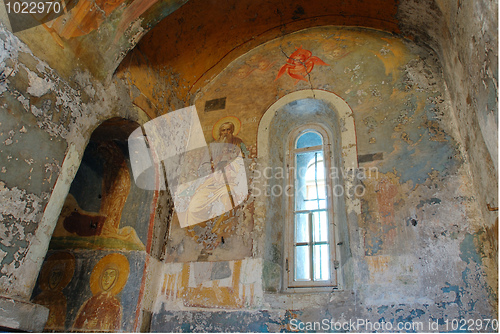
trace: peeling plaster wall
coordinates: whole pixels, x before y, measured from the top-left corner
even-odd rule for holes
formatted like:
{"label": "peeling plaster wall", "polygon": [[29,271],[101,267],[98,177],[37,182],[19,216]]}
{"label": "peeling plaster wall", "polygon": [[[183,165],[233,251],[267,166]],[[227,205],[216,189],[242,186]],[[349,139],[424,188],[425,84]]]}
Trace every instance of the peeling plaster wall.
{"label": "peeling plaster wall", "polygon": [[[474,195],[479,202],[480,214],[483,218],[483,226],[477,229],[477,233],[484,236],[491,230],[495,230],[498,223],[498,16],[498,2],[488,0],[472,1],[423,1],[428,10],[421,11],[422,1],[406,1],[401,3],[398,12],[402,33],[412,37],[419,43],[425,44],[434,49],[443,67],[444,78],[447,86],[452,109],[458,126],[460,142],[466,154],[466,159],[470,162],[467,173],[474,182]],[[493,241],[484,247],[494,246],[489,250],[484,250],[481,242],[475,244],[479,252],[486,255],[487,261],[497,262],[498,241]],[[489,273],[492,282],[496,280],[497,274]]]}
{"label": "peeling plaster wall", "polygon": [[63,80],[58,73],[34,55],[30,49],[2,26],[0,30],[0,74],[0,103],[2,110],[0,114],[0,192],[1,196],[0,209],[2,223],[0,285],[1,295],[28,300],[30,296],[58,216],[72,180],[76,173],[86,145],[92,131],[104,120],[117,116],[134,120],[139,120],[138,114],[128,102],[128,93],[119,82],[113,81],[106,87],[84,72],[77,73],[69,80]]}
{"label": "peeling plaster wall", "polygon": [[[361,180],[368,195],[361,197],[361,211],[348,214],[351,269],[344,265],[342,275],[350,279],[344,290],[326,294],[280,294],[281,270],[279,235],[268,237],[270,223],[265,201],[251,196],[230,218],[189,230],[177,228],[169,193],[153,194],[159,205],[153,220],[159,223],[148,234],[148,253],[139,260],[131,281],[142,290],[130,304],[141,303],[133,323],[122,324],[127,330],[148,329],[156,331],[269,331],[290,330],[290,320],[317,321],[324,317],[338,319],[363,318],[375,321],[424,321],[449,318],[489,318],[498,311],[498,214],[487,207],[497,207],[498,102],[497,1],[382,1],[362,7],[368,15],[342,15],[358,11],[359,2],[345,8],[341,15],[310,17],[311,13],[324,13],[325,4],[290,2],[283,11],[258,12],[229,6],[224,12],[246,13],[226,20],[227,30],[210,22],[211,18],[196,1],[191,0],[122,61],[118,76],[103,83],[93,77],[106,78],[124,53],[145,32],[138,19],[113,49],[95,42],[100,57],[112,55],[101,64],[89,65],[95,58],[87,53],[82,66],[70,51],[93,42],[94,38],[117,28],[110,19],[101,31],[79,39],[64,51],[54,48],[40,56],[37,45],[56,44],[41,26],[34,35],[22,35],[24,42],[35,46],[32,50],[2,26],[0,36],[0,296],[29,300],[56,222],[92,131],[107,118],[121,117],[144,123],[147,119],[195,102],[208,143],[215,140],[214,125],[223,117],[236,115],[242,123],[238,135],[249,150],[245,158],[250,185],[255,185],[255,176],[263,165],[257,157],[258,124],[268,108],[287,94],[312,88],[336,93],[352,107],[356,128],[359,167],[376,167],[380,173]],[[296,82],[287,75],[276,77],[287,56],[302,46],[329,65],[317,65],[305,81]],[[399,32],[416,43],[381,32],[357,29],[317,28],[291,35],[286,34],[306,27],[333,24],[362,25]],[[87,274],[94,263],[84,255],[80,261],[80,272]],[[197,25],[182,17],[195,8],[191,17],[207,19],[206,25]],[[224,108],[207,108],[208,102],[224,98]],[[157,44],[167,31],[173,34],[162,50]],[[156,9],[148,13],[145,22],[154,22]],[[183,1],[168,1],[167,8],[177,8]],[[92,74],[75,68],[88,65]],[[261,29],[257,35],[244,24]],[[188,37],[171,26],[190,32]],[[275,37],[279,39],[252,49]],[[434,51],[415,46],[424,44]],[[221,47],[220,40],[230,41]],[[86,285],[84,280],[72,284]]]}
{"label": "peeling plaster wall", "polygon": [[[352,258],[352,270],[343,264],[339,273],[346,281],[341,290],[323,294],[305,293],[288,294],[280,292],[282,242],[278,226],[284,215],[279,205],[265,205],[272,199],[252,194],[239,210],[238,217],[251,217],[251,257],[239,251],[246,245],[230,242],[238,233],[229,233],[208,252],[201,240],[194,240],[188,229],[177,229],[171,242],[175,247],[166,258],[151,326],[154,331],[270,331],[291,330],[290,319],[308,321],[366,319],[372,322],[421,322],[427,326],[430,321],[440,320],[440,330],[445,330],[443,319],[495,317],[497,306],[497,264],[494,259],[497,243],[494,235],[484,230],[484,222],[471,180],[470,169],[440,63],[435,54],[408,41],[379,31],[350,28],[321,27],[290,34],[267,43],[237,59],[201,90],[195,101],[207,142],[215,140],[218,121],[236,116],[241,122],[237,135],[248,148],[247,162],[251,187],[267,164],[257,158],[260,147],[257,141],[258,122],[271,105],[287,94],[311,88],[335,93],[346,102],[353,111],[359,168],[374,168],[378,171],[359,178],[365,190],[359,212],[348,212],[348,236]],[[329,65],[316,65],[302,82],[285,74],[278,78],[278,73],[290,54],[301,46]],[[249,276],[262,275],[262,279],[253,289],[254,302],[247,302],[248,295],[242,295],[248,288],[236,268],[239,263],[259,262],[267,258]],[[224,277],[217,275],[219,266],[229,269]],[[229,290],[233,292],[231,301],[224,299]],[[237,228],[244,231],[246,223],[242,220]],[[202,225],[201,230],[211,230],[213,225]],[[271,158],[281,160],[280,153],[275,152]],[[222,219],[220,226],[233,223]],[[244,205],[252,201],[252,209]],[[222,100],[217,108],[211,106]],[[284,136],[273,130],[273,135]]]}

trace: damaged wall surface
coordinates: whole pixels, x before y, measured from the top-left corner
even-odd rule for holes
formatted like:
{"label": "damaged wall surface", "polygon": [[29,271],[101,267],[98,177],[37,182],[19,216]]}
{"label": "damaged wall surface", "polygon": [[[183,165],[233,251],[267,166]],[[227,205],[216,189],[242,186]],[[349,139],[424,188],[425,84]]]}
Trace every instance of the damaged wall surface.
{"label": "damaged wall surface", "polygon": [[[208,246],[202,236],[214,234],[214,224],[196,225],[196,239],[191,230],[173,227],[171,250],[166,262],[199,261],[165,266],[159,301],[153,317],[153,328],[158,331],[223,330],[250,331],[249,323],[261,330],[290,330],[290,317],[303,322],[319,322],[323,319],[363,318],[375,323],[383,319],[394,322],[398,319],[428,324],[431,319],[470,317],[489,318],[496,313],[497,279],[495,258],[481,253],[484,236],[484,226],[478,211],[478,202],[469,183],[468,166],[463,149],[458,143],[459,132],[450,112],[451,107],[439,64],[433,55],[409,41],[376,31],[331,27],[306,30],[271,41],[234,61],[197,95],[195,101],[207,141],[214,140],[219,119],[240,119],[239,136],[248,149],[249,183],[253,186],[249,199],[231,218],[215,222],[219,231],[229,227],[230,234],[215,233],[219,237]],[[324,123],[318,103],[327,103],[322,95],[311,93],[308,99],[293,100],[273,113],[276,120],[270,125],[269,146],[271,162],[261,159],[257,122],[273,103],[294,92],[312,89],[335,93],[351,108],[355,126],[359,181],[365,190],[358,196],[361,206],[346,208],[348,231],[339,241],[351,249],[344,252],[352,264],[342,272],[345,286],[326,295],[282,294],[282,278],[285,208],[272,190],[284,180],[277,167],[283,167],[285,149],[280,142],[287,132],[287,123],[311,117]],[[241,251],[247,245],[238,238],[250,230],[252,257],[264,259],[261,266],[262,279],[248,301],[248,287],[245,281],[256,281],[239,275],[239,270],[227,270],[229,276],[218,278],[219,267],[235,268],[235,261],[250,261]],[[316,67],[301,80],[291,75],[276,76],[290,55],[298,50],[307,50],[309,57],[319,57],[325,64]],[[234,290],[232,303],[216,293],[228,288]],[[348,128],[344,119],[335,134],[339,142]],[[209,101],[225,100],[224,108],[211,110]],[[345,142],[339,147],[341,159],[347,159]],[[214,307],[240,312],[233,313],[213,312]],[[478,300],[490,300],[480,307]],[[211,262],[199,262],[201,257]]]}
{"label": "damaged wall surface", "polygon": [[[410,331],[452,331],[449,321],[458,319],[497,319],[498,305],[498,79],[497,2],[489,1],[404,0],[292,2],[286,3],[232,0],[219,4],[198,0],[97,2],[98,16],[81,0],[68,13],[48,24],[13,33],[6,16],[0,12],[0,158],[0,327],[35,331],[222,332],[335,331],[331,328],[295,327],[328,319],[340,322],[361,319],[371,323],[414,324]],[[242,204],[208,221],[182,228],[169,190],[144,190],[135,183],[127,140],[131,132],[157,117],[194,104],[207,144],[229,141],[241,149],[249,191]],[[334,198],[335,271],[338,281],[327,291],[288,289],[286,223],[290,203],[287,197],[288,135],[300,125],[319,123],[333,135],[329,148],[336,174],[331,176],[343,191]],[[222,134],[230,123],[230,137]],[[476,331],[497,331],[493,326]]]}

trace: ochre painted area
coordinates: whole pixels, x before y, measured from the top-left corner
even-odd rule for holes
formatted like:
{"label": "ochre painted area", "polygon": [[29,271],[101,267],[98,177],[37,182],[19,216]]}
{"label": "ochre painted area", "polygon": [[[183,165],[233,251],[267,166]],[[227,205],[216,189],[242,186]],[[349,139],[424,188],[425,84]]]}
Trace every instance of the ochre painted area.
{"label": "ochre painted area", "polygon": [[180,265],[167,264],[164,268],[164,273],[161,283],[161,290],[158,301],[158,305],[164,303],[167,307],[196,308],[239,309],[256,306],[262,297],[262,291],[259,286],[259,272],[262,268],[259,261],[245,260],[217,262],[193,262]]}
{"label": "ochre painted area", "polygon": [[[210,2],[191,0],[161,22],[144,37],[132,52],[128,54],[118,70],[120,77],[126,77],[130,85],[137,87],[143,93],[134,102],[146,111],[152,107],[160,114],[182,107],[183,101],[191,101],[194,94],[233,60],[261,44],[289,33],[313,26],[329,25],[362,26],[394,32],[398,32],[396,15],[397,11],[397,4],[394,0],[360,1],[312,1],[305,3],[297,1],[289,1],[279,6],[247,0],[222,2],[214,6]],[[155,70],[146,72],[140,69],[146,64]]]}

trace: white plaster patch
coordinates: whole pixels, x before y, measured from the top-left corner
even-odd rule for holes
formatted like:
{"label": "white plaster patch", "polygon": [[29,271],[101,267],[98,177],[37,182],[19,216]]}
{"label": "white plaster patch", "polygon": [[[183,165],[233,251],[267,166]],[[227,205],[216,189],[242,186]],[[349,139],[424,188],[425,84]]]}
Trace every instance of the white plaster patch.
{"label": "white plaster patch", "polygon": [[19,95],[17,99],[23,106],[26,111],[30,111],[30,105],[29,100],[22,95]]}
{"label": "white plaster patch", "polygon": [[84,92],[91,98],[94,98],[96,94],[96,90],[93,86],[91,82],[91,77],[89,73],[85,72],[78,72],[75,76],[75,80],[79,85],[83,87]]}
{"label": "white plaster patch", "polygon": [[[3,224],[1,225],[0,226],[0,242],[4,245],[8,247],[11,246],[11,243],[13,236],[10,232],[8,228]],[[0,262],[1,264],[1,260]]]}
{"label": "white plaster patch", "polygon": [[262,263],[262,259],[255,259],[247,258],[242,261],[241,273],[240,278],[240,283],[244,284],[248,284],[261,283],[262,281],[262,273],[263,269]]}
{"label": "white plaster patch", "polygon": [[3,250],[0,249],[0,263],[2,262],[5,257],[8,253],[3,251]]}
{"label": "white plaster patch", "polygon": [[46,79],[47,78],[42,78],[37,75],[31,71],[27,70],[28,74],[29,85],[31,85],[27,88],[27,92],[32,95],[38,97],[40,97],[48,93],[49,91],[54,89],[55,85],[55,83]]}
{"label": "white plaster patch", "polygon": [[43,199],[34,194],[27,194],[25,190],[21,190],[16,187],[10,189],[6,187],[4,182],[0,182],[0,214],[5,215],[10,215],[14,218],[26,222],[36,221],[37,216],[40,212]]}

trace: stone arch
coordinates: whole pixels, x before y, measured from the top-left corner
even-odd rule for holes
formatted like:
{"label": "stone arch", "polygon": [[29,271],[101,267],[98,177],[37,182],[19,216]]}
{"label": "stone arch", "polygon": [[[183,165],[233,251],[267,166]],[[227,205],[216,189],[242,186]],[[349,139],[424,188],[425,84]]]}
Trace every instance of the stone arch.
{"label": "stone arch", "polygon": [[[148,121],[148,117],[138,112],[134,121],[123,117],[112,117],[97,125],[84,148],[80,148],[74,143],[70,144],[58,179],[46,210],[42,219],[42,227],[48,240],[37,240],[38,253],[33,265],[34,281],[37,277],[36,272],[41,268],[45,256],[53,253],[62,248],[72,251],[80,248],[75,243],[64,245],[64,236],[57,238],[57,232],[61,230],[61,217],[67,209],[67,199],[71,188],[79,176],[77,171],[89,160],[84,157],[92,145],[95,149],[101,143],[107,143],[104,148],[109,150],[112,161],[101,161],[101,170],[95,173],[101,173],[112,164],[118,164],[117,170],[102,174],[92,180],[83,180],[83,183],[94,182],[95,198],[93,209],[83,208],[76,202],[82,222],[87,225],[92,224],[96,225],[98,231],[95,236],[105,239],[114,239],[110,247],[89,247],[90,252],[94,251],[97,258],[107,252],[120,250],[140,253],[151,252],[151,238],[155,217],[155,212],[159,196],[157,192],[146,192],[136,187],[131,174],[128,152],[128,138],[131,133],[142,124]],[[92,226],[82,230],[77,225],[75,230],[65,231],[76,237],[94,236],[92,232]],[[107,229],[100,220],[99,216],[115,216],[114,225]],[[104,186],[106,182],[112,185],[108,189],[108,195],[112,195],[113,199],[104,203]],[[55,245],[49,248],[49,242],[57,239]],[[125,208],[127,208],[127,217],[122,217]],[[120,182],[125,183],[124,187],[120,186]]]}
{"label": "stone arch", "polygon": [[[358,216],[361,212],[360,199],[347,192],[356,185],[355,172],[358,167],[356,136],[353,112],[349,106],[344,100],[334,93],[321,90],[302,90],[285,95],[269,107],[261,119],[259,125],[257,137],[258,159],[261,171],[274,169],[281,161],[275,162],[280,152],[273,152],[272,145],[281,145],[276,143],[276,137],[286,137],[286,129],[281,133],[277,134],[277,127],[276,123],[283,108],[292,106],[301,101],[308,101],[322,106],[327,110],[324,115],[305,118],[298,114],[299,120],[291,126],[299,126],[302,119],[308,122],[327,122],[332,138],[334,167],[340,172],[340,183],[346,191],[341,198],[336,199],[335,206],[341,210],[338,218],[341,223],[336,225],[338,240],[342,241],[341,246],[337,246],[343,273],[339,278],[339,288],[348,289],[352,287],[352,253],[349,241],[354,232],[353,226],[357,225]],[[283,238],[279,237],[272,240],[273,236],[279,235],[284,219],[284,200],[279,198],[266,198],[266,189],[273,186],[274,179],[264,179],[264,183],[259,184],[254,180],[253,187],[259,188],[256,200],[260,209],[255,211],[259,219],[265,226],[261,226],[265,232],[261,249],[266,265],[275,268],[270,270],[272,276],[281,271],[276,265],[285,266],[276,261],[275,255],[284,249]],[[276,285],[263,287],[269,291],[280,291],[282,287]],[[264,277],[264,286],[267,280],[277,282],[276,277]]]}

